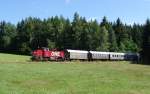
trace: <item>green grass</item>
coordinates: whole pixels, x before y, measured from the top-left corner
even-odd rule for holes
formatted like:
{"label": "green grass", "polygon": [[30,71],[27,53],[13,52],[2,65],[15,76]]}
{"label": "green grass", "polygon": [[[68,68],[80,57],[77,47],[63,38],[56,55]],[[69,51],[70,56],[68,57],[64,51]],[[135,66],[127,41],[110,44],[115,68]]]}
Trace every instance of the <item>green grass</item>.
{"label": "green grass", "polygon": [[1,54],[0,52],[0,63],[4,63],[13,62],[25,62],[30,61],[30,56],[17,55],[7,54]]}
{"label": "green grass", "polygon": [[118,62],[97,62],[83,62],[75,61],[68,63],[70,62],[62,62],[58,63],[54,62],[29,62],[30,57],[26,56],[21,56],[5,54],[0,54],[0,94],[150,94],[150,66],[131,64],[128,62],[122,62],[124,61]]}

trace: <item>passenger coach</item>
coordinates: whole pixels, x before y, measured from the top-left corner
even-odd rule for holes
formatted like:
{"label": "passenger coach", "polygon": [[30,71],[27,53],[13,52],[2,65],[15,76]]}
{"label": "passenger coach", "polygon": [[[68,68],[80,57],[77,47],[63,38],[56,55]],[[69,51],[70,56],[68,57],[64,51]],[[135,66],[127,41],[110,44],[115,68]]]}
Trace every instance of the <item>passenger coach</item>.
{"label": "passenger coach", "polygon": [[66,51],[68,52],[65,54],[68,54],[68,58],[71,60],[77,59],[80,60],[87,60],[88,58],[88,51],[78,50],[71,50],[67,49]]}

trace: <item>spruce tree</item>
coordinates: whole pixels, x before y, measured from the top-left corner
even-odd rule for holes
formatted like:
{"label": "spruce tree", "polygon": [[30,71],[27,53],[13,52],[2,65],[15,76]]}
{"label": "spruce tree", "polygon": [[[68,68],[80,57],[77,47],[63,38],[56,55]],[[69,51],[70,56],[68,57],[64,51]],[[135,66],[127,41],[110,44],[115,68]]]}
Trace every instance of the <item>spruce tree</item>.
{"label": "spruce tree", "polygon": [[150,64],[150,22],[149,18],[146,22],[146,24],[144,26],[143,41],[142,50],[141,54],[142,58],[142,63],[146,64]]}

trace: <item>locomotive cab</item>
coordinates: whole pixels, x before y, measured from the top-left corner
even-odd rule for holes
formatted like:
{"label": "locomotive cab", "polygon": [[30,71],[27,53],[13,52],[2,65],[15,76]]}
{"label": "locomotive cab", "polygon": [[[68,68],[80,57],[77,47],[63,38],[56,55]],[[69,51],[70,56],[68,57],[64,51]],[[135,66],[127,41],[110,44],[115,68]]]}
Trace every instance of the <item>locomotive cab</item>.
{"label": "locomotive cab", "polygon": [[42,60],[43,60],[43,51],[40,49],[36,49],[38,50],[34,50],[32,53],[32,57],[31,60],[39,60],[37,61]]}

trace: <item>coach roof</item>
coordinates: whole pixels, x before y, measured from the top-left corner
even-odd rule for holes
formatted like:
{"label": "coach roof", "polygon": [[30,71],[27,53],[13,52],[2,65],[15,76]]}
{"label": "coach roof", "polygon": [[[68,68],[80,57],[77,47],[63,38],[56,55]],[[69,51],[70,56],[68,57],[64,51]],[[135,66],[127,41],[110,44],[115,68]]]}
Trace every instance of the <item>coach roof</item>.
{"label": "coach roof", "polygon": [[73,50],[67,49],[68,52],[79,53],[88,53],[88,51],[80,50]]}

